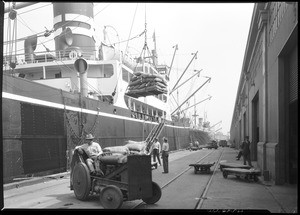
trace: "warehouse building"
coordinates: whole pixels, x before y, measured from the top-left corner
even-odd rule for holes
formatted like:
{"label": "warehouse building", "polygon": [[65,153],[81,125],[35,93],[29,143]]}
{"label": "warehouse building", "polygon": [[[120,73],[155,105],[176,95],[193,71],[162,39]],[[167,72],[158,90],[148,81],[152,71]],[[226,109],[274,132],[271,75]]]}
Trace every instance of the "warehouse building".
{"label": "warehouse building", "polygon": [[254,8],[239,82],[231,126],[230,135],[230,141],[237,149],[243,140],[244,136],[249,136],[251,143],[251,160],[256,161],[258,166],[261,170],[265,181],[271,181],[278,185],[287,183],[290,184],[296,184],[298,180],[298,2],[264,2],[255,4]]}

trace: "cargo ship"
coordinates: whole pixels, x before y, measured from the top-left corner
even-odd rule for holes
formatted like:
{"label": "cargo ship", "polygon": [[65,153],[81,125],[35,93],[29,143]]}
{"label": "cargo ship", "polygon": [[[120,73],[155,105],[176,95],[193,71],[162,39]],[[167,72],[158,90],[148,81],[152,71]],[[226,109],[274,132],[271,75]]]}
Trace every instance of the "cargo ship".
{"label": "cargo ship", "polygon": [[[3,161],[3,182],[8,183],[19,178],[37,176],[67,171],[70,164],[71,153],[74,148],[83,142],[86,134],[92,133],[103,149],[104,147],[124,145],[126,140],[140,141],[145,140],[153,128],[163,121],[164,125],[159,138],[168,137],[171,151],[187,148],[190,142],[196,140],[201,144],[206,144],[210,138],[207,132],[191,128],[187,120],[172,120],[169,100],[168,71],[169,67],[165,65],[158,65],[155,49],[150,56],[141,55],[135,59],[117,50],[104,40],[97,49],[95,45],[93,3],[62,3],[54,2],[53,7],[53,29],[24,38],[24,53],[18,55],[11,50],[9,55],[3,55],[2,95]],[[48,48],[45,52],[35,52],[36,47],[44,44],[36,42],[39,37],[45,37],[54,34],[55,50],[51,52]],[[10,26],[16,21],[18,6],[14,4],[8,9]],[[146,52],[147,46],[146,42],[142,51]],[[134,80],[140,83],[134,86]],[[145,78],[138,79],[139,74]],[[143,82],[148,77],[149,82]],[[12,38],[13,43],[18,40]]]}

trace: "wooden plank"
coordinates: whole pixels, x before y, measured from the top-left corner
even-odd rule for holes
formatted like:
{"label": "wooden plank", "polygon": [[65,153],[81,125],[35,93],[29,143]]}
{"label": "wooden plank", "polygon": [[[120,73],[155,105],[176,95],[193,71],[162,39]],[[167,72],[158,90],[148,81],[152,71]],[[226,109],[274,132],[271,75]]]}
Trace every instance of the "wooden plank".
{"label": "wooden plank", "polygon": [[188,166],[195,166],[199,167],[206,166],[212,166],[216,163],[214,162],[204,162],[200,163],[191,164]]}
{"label": "wooden plank", "polygon": [[220,163],[220,167],[221,171],[225,168],[239,168],[248,169],[252,168],[250,166],[236,163]]}

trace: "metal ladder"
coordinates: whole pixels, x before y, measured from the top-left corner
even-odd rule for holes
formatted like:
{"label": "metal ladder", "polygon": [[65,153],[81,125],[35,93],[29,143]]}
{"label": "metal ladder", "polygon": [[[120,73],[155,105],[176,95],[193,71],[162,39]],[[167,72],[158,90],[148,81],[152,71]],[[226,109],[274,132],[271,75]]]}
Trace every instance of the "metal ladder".
{"label": "metal ladder", "polygon": [[163,128],[165,123],[164,120],[157,125],[155,125],[147,137],[145,141],[147,145],[146,146],[146,151],[149,152],[149,150],[153,143],[155,138],[159,138],[158,137],[160,134]]}

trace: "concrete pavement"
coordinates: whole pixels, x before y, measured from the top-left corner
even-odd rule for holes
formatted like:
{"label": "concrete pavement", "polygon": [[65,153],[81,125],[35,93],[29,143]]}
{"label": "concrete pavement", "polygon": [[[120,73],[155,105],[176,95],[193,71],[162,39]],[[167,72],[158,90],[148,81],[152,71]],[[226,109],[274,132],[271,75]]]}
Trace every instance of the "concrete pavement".
{"label": "concrete pavement", "polygon": [[[272,183],[263,181],[263,177],[261,175],[257,183],[252,181],[248,182],[242,178],[238,179],[234,175],[230,175],[226,178],[224,178],[222,173],[219,168],[215,171],[215,175],[205,196],[203,196],[204,201],[203,201],[201,209],[246,209],[267,210],[273,213],[297,213],[298,209],[297,210],[298,194],[297,185],[285,185],[279,186]],[[242,158],[240,161],[236,161],[237,150],[229,148],[220,148],[217,150],[224,150],[220,161],[226,162],[243,164]],[[255,169],[257,169],[257,162],[251,162]]]}
{"label": "concrete pavement", "polygon": [[[259,177],[259,182],[256,183],[252,181],[248,182],[230,175],[225,179],[222,174],[222,173],[217,165],[209,188],[202,197],[203,201],[200,202],[200,209],[250,209],[267,210],[273,213],[297,213],[298,211],[297,205],[298,195],[297,185],[285,185],[279,186],[272,183],[263,181],[263,177]],[[53,180],[69,176],[69,171],[57,174],[40,177],[36,177],[25,180],[2,185],[4,190],[7,190],[25,186],[29,186],[38,183],[42,183],[49,180]],[[224,151],[220,160],[232,163],[244,163],[241,161],[236,161],[234,157],[238,154],[237,150],[225,147],[216,149]],[[196,152],[185,150],[178,150],[178,151],[170,153],[169,158],[170,162]],[[256,167],[256,162],[253,162],[254,167]],[[210,168],[214,170],[214,167]]]}

